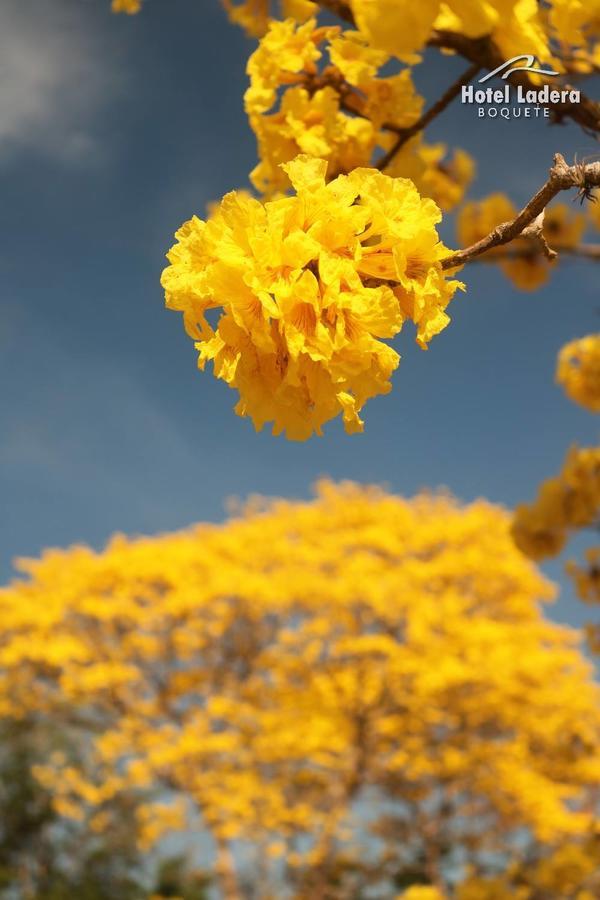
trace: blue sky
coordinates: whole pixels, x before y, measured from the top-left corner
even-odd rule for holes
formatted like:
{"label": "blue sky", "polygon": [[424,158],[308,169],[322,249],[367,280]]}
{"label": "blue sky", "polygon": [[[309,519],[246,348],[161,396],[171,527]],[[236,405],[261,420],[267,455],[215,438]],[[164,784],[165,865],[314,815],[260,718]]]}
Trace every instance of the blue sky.
{"label": "blue sky", "polygon": [[[251,423],[233,415],[234,393],[207,373],[197,373],[194,348],[184,333],[179,316],[164,309],[159,277],[175,229],[193,213],[203,214],[207,202],[246,182],[256,151],[242,111],[245,62],[252,44],[227,22],[216,0],[149,0],[141,17],[110,16],[107,0],[3,0],[0,12],[0,186],[2,201],[0,257],[0,509],[0,579],[7,580],[13,556],[37,554],[42,547],[83,541],[99,547],[113,531],[153,533],[222,517],[226,498],[255,492],[305,497],[320,475],[382,483],[407,496],[425,486],[446,486],[465,501],[482,495],[508,506],[531,496],[538,481],[556,471],[570,442],[595,443],[598,429],[593,417],[567,401],[553,382],[555,355],[565,341],[599,328],[598,268],[592,263],[562,262],[548,287],[535,294],[518,293],[494,268],[479,264],[463,272],[469,290],[452,304],[452,325],[422,353],[407,328],[395,344],[403,356],[392,394],[367,404],[365,435],[349,437],[333,422],[323,438],[296,445],[253,430]],[[550,127],[542,120],[478,121],[472,109],[456,105],[437,120],[428,137],[465,147],[480,160],[472,197],[502,188],[519,204],[542,182],[555,150],[569,157],[594,152],[594,143],[574,126]],[[465,63],[433,57],[416,75],[429,100],[439,96]],[[567,591],[554,612],[560,619],[579,622],[583,614]]]}

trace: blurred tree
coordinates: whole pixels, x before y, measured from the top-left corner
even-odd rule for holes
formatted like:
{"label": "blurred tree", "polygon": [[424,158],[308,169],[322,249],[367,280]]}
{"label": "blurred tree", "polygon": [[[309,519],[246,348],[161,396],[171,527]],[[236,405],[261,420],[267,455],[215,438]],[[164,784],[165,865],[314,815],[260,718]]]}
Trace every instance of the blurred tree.
{"label": "blurred tree", "polygon": [[[379,490],[323,483],[314,503],[252,501],[223,526],[207,525],[153,539],[115,538],[102,554],[78,547],[19,562],[25,576],[0,592],[0,709],[8,720],[30,715],[77,733],[86,753],[73,760],[58,751],[32,769],[64,824],[73,821],[93,833],[111,836],[119,823],[122,798],[131,798],[137,841],[147,851],[168,835],[203,835],[198,858],[213,870],[219,896],[226,898],[390,898],[417,887],[455,898],[541,897],[539,884],[558,883],[556,896],[584,900],[597,871],[596,815],[600,772],[600,708],[590,666],[579,653],[576,633],[543,620],[537,603],[552,598],[552,588],[512,544],[509,514],[482,501],[463,508],[448,496],[421,495],[408,502]],[[172,895],[175,866],[162,872],[162,892]]]}
{"label": "blurred tree", "polygon": [[5,720],[0,727],[0,896],[8,898],[17,897],[27,900],[64,900],[75,897],[85,900],[112,900],[116,897],[134,900],[140,898],[140,861],[131,827],[131,810],[120,797],[121,828],[116,832],[101,835],[87,834],[74,823],[63,821],[52,806],[52,797],[33,776],[32,769],[60,747],[65,747],[65,736],[56,732],[51,722],[39,723],[34,716],[18,720]]}
{"label": "blurred tree", "polygon": [[118,829],[92,834],[78,823],[62,818],[53,807],[52,796],[34,776],[32,770],[53,753],[70,751],[64,733],[58,734],[51,721],[41,724],[32,718],[5,720],[0,724],[0,897],[4,900],[120,900],[146,900],[151,896],[189,900],[205,900],[209,877],[191,872],[186,860],[178,856],[160,861],[155,877],[151,875],[152,866],[140,855],[135,842],[135,825],[130,797],[122,796],[116,801]]}

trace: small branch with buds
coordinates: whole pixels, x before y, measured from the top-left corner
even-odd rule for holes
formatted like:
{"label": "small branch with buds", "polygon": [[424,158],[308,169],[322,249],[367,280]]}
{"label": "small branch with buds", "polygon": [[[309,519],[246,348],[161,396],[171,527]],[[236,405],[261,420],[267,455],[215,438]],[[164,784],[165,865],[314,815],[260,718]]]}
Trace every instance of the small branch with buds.
{"label": "small branch with buds", "polygon": [[[600,186],[600,162],[585,164],[568,165],[561,154],[556,154],[549,174],[549,178],[513,220],[500,224],[486,236],[469,247],[454,253],[442,260],[442,269],[451,269],[470,261],[496,247],[507,244],[516,238],[523,237],[543,238],[542,231],[542,215],[546,207],[554,197],[562,191],[577,188],[580,199],[593,199],[592,189]],[[551,254],[548,258],[552,258],[557,254],[548,248]]]}

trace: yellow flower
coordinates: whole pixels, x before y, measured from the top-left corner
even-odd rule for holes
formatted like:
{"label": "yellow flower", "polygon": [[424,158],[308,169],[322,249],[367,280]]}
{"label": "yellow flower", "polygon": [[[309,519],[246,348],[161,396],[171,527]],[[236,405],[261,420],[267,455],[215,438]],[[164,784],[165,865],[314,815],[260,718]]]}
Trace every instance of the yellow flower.
{"label": "yellow flower", "polygon": [[[260,37],[265,33],[271,20],[269,12],[270,4],[269,0],[221,0],[231,22],[241,26],[249,36]],[[291,18],[298,22],[303,22],[316,15],[319,6],[311,0],[281,0],[280,4],[282,17],[286,19]]]}
{"label": "yellow flower", "polygon": [[112,0],[112,11],[116,13],[136,14],[141,10],[142,0]]}
{"label": "yellow flower", "polygon": [[[422,199],[411,181],[391,178],[371,169],[359,169],[326,183],[327,162],[303,156],[284,166],[297,195],[263,203],[231,193],[208,223],[194,218],[176,234],[178,242],[169,254],[170,266],[163,275],[167,306],[182,312],[188,333],[196,339],[201,369],[212,359],[215,375],[240,392],[237,414],[251,417],[257,430],[270,421],[275,432],[301,441],[321,431],[323,424],[341,413],[347,432],[361,431],[364,425],[358,414],[368,399],[391,390],[390,377],[400,361],[397,353],[381,339],[394,337],[408,318],[417,326],[417,341],[422,347],[449,322],[445,309],[460,283],[446,278],[439,262],[448,251],[439,240],[435,226],[442,216],[434,202]],[[211,327],[204,314],[213,307],[223,312],[216,328]]]}
{"label": "yellow flower", "polygon": [[357,87],[368,86],[376,76],[379,69],[386,64],[389,59],[389,54],[384,51],[373,48],[362,33],[358,31],[346,31],[330,39],[328,50],[331,62],[341,73],[348,83]]}
{"label": "yellow flower", "polygon": [[580,242],[586,228],[585,216],[581,213],[576,212],[561,202],[547,208],[544,215],[543,232],[550,246],[557,250],[576,247]]}
{"label": "yellow flower", "polygon": [[422,0],[416,3],[411,0],[350,0],[350,5],[359,28],[374,48],[382,50],[407,62],[416,62],[415,54],[424,47],[440,8],[440,0]]}
{"label": "yellow flower", "polygon": [[491,194],[479,201],[467,203],[460,211],[457,218],[457,234],[459,243],[463,247],[469,246],[484,237],[502,222],[512,219],[516,215],[517,209],[507,196],[499,192]]}
{"label": "yellow flower", "polygon": [[513,526],[513,536],[518,547],[527,555],[536,560],[557,555],[563,548],[570,532],[594,524],[600,512],[600,449],[573,447],[568,453],[559,475],[542,483],[535,501],[531,504],[522,504],[516,508]]}
{"label": "yellow flower", "polygon": [[543,20],[537,0],[518,0],[515,4],[512,0],[508,3],[495,3],[499,7],[504,9],[493,32],[494,41],[501,53],[503,59],[509,59],[524,52],[533,54],[536,58],[543,61],[557,63],[551,54],[549,38]]}
{"label": "yellow flower", "polygon": [[423,144],[421,148],[421,154],[426,166],[421,180],[417,182],[419,189],[427,196],[432,198],[443,211],[450,211],[460,203],[472,181],[475,173],[475,163],[471,156],[465,151],[459,148],[455,150],[450,160],[445,160],[447,149],[444,144],[428,145]]}
{"label": "yellow flower", "polygon": [[490,34],[505,58],[523,53],[525,49],[542,59],[548,59],[550,55],[548,36],[536,0],[481,0],[475,3],[470,0],[422,0],[418,3],[407,0],[350,0],[350,5],[359,28],[372,46],[409,63],[418,61],[418,53],[423,50],[433,29],[446,30],[475,38]]}
{"label": "yellow flower", "polygon": [[[498,259],[500,268],[516,287],[525,291],[536,290],[548,280],[551,264],[541,251],[540,245],[528,238],[521,238],[491,250],[485,255],[489,259]],[[461,208],[457,218],[457,230],[459,243],[463,248],[471,245],[486,236],[498,225],[515,217],[518,210],[503,193],[494,193],[479,201],[467,203]],[[554,221],[565,234],[573,234],[574,230],[568,231],[566,223],[563,229],[561,214],[557,213]]]}
{"label": "yellow flower", "polygon": [[250,123],[257,137],[260,161],[250,175],[250,180],[257,190],[269,197],[275,193],[289,190],[290,182],[283,165],[303,153],[328,160],[330,178],[368,163],[376,141],[376,133],[371,123],[365,119],[347,116],[340,112],[338,95],[332,87],[326,87],[311,94],[303,87],[292,87],[285,92],[279,111],[269,115],[251,116]]}
{"label": "yellow flower", "polygon": [[[598,229],[600,229],[600,198],[598,195],[598,190],[595,193],[595,200],[588,204],[588,209],[590,218],[593,225]],[[600,56],[597,64],[600,66]]]}
{"label": "yellow flower", "polygon": [[550,7],[550,23],[557,35],[563,43],[572,45],[581,48],[586,48],[589,41],[598,36],[600,29],[600,0],[552,0]]}
{"label": "yellow flower", "polygon": [[568,397],[585,408],[596,413],[600,413],[600,334],[593,334],[571,342],[564,346],[559,353],[556,376],[557,382],[561,384]]}
{"label": "yellow flower", "polygon": [[251,36],[258,37],[264,34],[269,22],[269,0],[221,0],[232,23],[239,25]]}
{"label": "yellow flower", "polygon": [[398,900],[444,900],[445,896],[441,891],[434,887],[433,886],[414,886],[405,891],[399,896]]}
{"label": "yellow flower", "polygon": [[245,105],[248,115],[265,113],[274,105],[279,87],[285,83],[300,82],[302,74],[317,72],[316,63],[322,55],[319,45],[328,35],[337,33],[339,29],[335,27],[327,28],[317,28],[315,19],[311,19],[300,25],[290,19],[283,22],[273,21],[256,50],[250,57],[247,66],[247,72],[250,77],[250,85],[245,95]]}

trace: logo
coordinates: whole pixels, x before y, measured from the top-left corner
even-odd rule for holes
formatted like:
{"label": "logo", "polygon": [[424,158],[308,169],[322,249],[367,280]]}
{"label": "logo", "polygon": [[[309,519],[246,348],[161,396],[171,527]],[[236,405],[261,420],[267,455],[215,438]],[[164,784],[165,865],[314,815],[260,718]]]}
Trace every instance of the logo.
{"label": "logo", "polygon": [[[479,83],[483,83],[498,75],[505,69],[501,77],[505,79],[510,75],[516,72],[529,72],[542,75],[551,76],[556,76],[560,74],[553,70],[544,70],[535,66],[535,57],[530,54],[522,54],[511,58],[483,77],[479,79]],[[523,66],[514,66],[513,64],[522,60],[525,60],[527,64]]]}
{"label": "logo", "polygon": [[501,77],[506,83],[500,88],[487,87],[478,89],[473,85],[462,85],[461,103],[476,106],[478,118],[548,118],[550,114],[550,105],[560,103],[569,103],[576,104],[580,102],[580,90],[571,88],[563,89],[551,88],[548,82],[540,88],[528,88],[519,83],[515,88],[507,80],[511,74],[522,72],[534,74],[550,78],[561,74],[551,69],[545,69],[538,66],[533,54],[522,54],[511,58],[481,78],[477,83],[482,84],[495,77]]}

